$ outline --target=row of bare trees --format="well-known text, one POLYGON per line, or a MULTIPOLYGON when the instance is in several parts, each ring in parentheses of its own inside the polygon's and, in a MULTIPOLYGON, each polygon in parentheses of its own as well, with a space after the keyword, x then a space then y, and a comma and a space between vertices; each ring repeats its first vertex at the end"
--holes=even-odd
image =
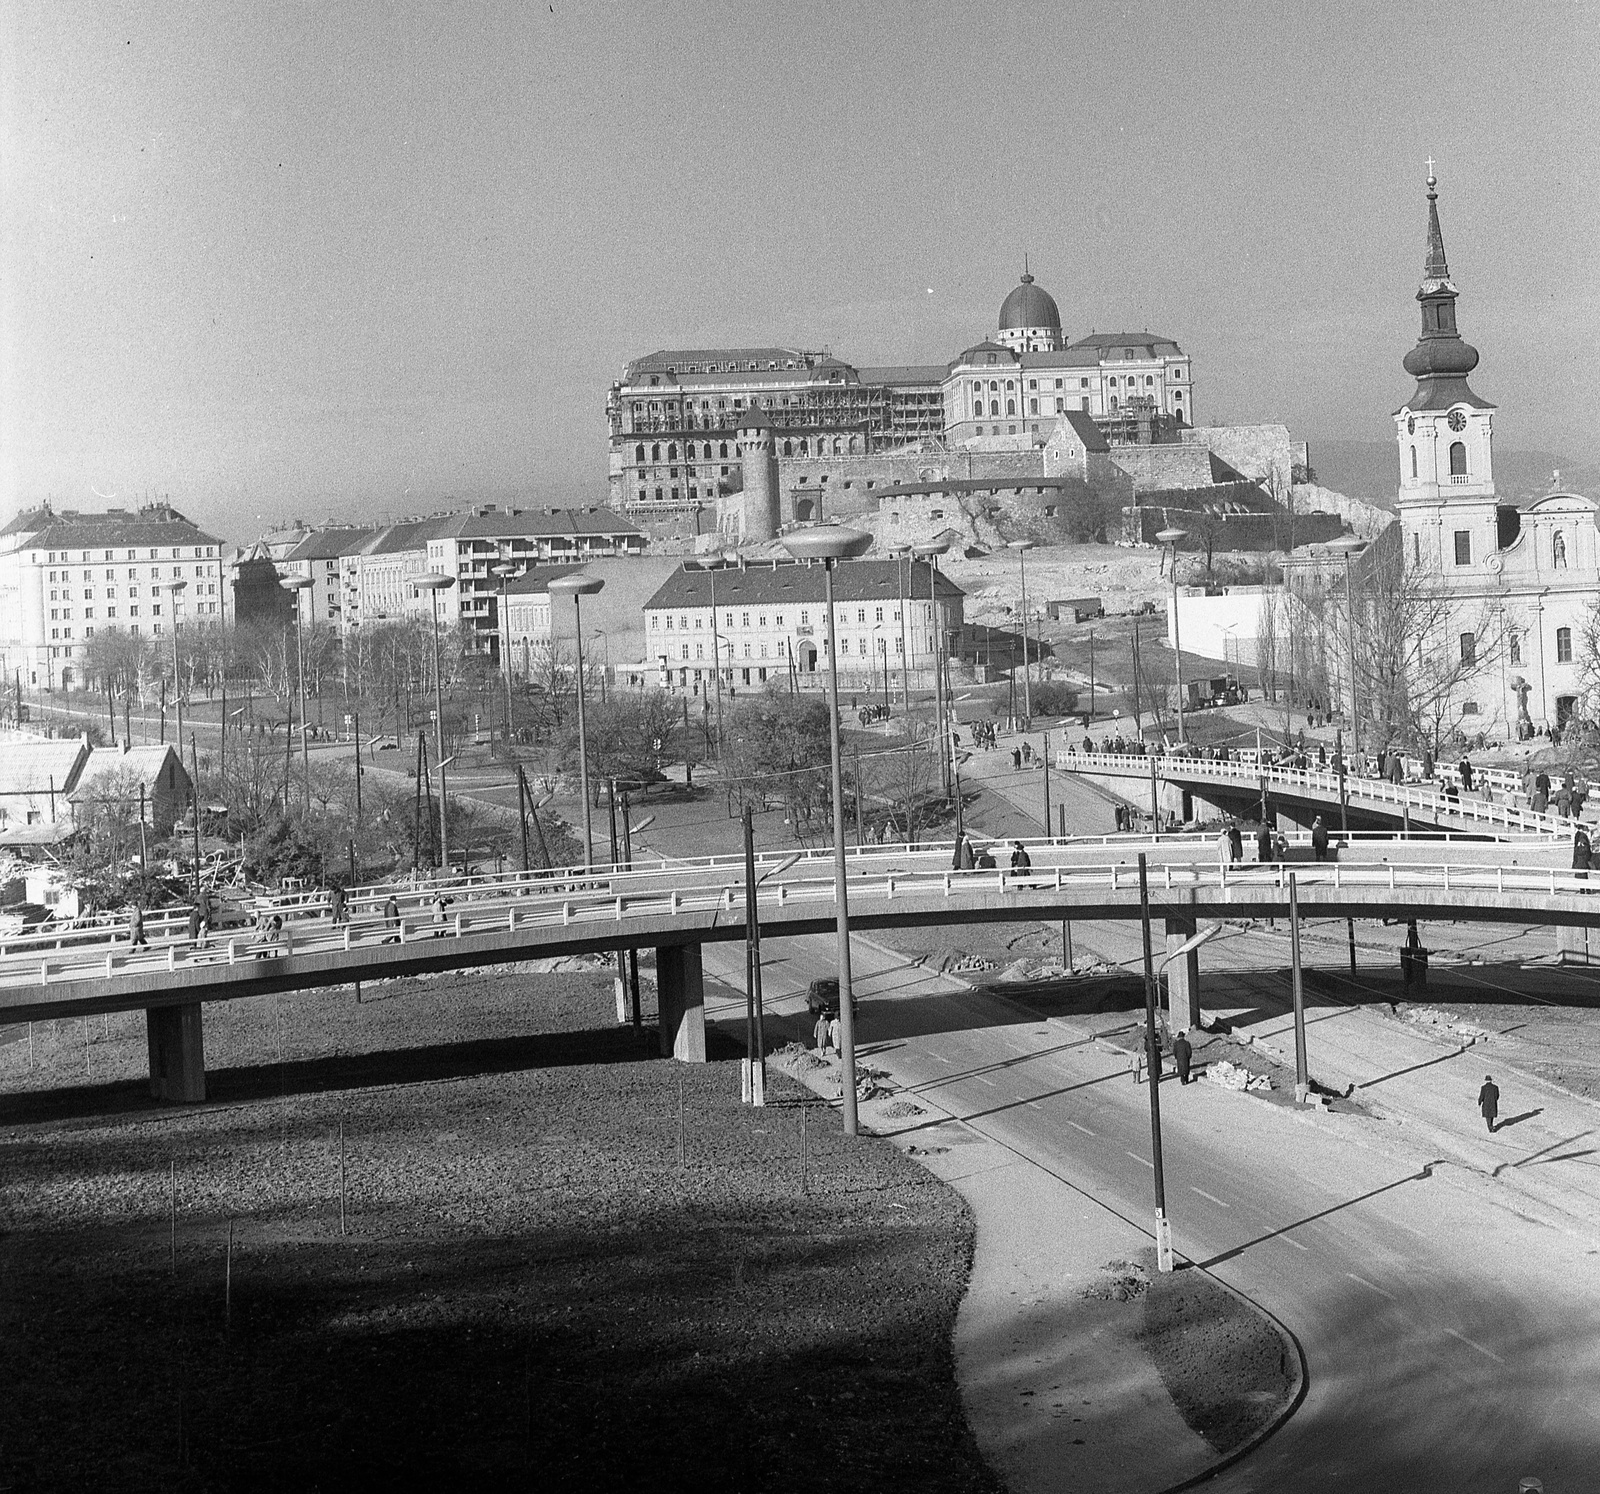
POLYGON ((1262 691, 1286 712, 1317 700, 1335 712, 1347 709, 1353 683, 1362 743, 1370 749, 1440 750, 1480 729, 1477 683, 1504 666, 1509 634, 1504 613, 1491 599, 1466 597, 1441 584, 1435 575, 1406 563, 1396 525, 1360 555, 1347 589, 1345 568, 1296 572, 1284 587, 1264 591, 1258 627, 1257 660, 1262 691))

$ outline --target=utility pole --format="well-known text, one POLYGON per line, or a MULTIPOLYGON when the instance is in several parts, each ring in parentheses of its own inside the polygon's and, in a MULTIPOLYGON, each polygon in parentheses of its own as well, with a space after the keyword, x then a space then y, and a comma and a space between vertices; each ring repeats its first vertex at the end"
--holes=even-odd
POLYGON ((1157 986, 1153 960, 1151 919, 1149 902, 1147 856, 1141 852, 1138 857, 1145 993, 1147 1062, 1147 1073, 1149 1082, 1158 1270, 1171 1273, 1173 1265, 1170 1223, 1166 1216, 1159 1094, 1160 1039, 1157 1027, 1157 986))
POLYGON ((1309 1095, 1309 1082, 1306 1046, 1305 1014, 1301 957, 1299 908, 1296 875, 1292 870, 1288 875, 1291 931, 1292 987, 1294 1014, 1296 1068, 1295 1103, 1304 1106, 1309 1095))
POLYGON ((764 1106, 764 1040, 762 1012, 761 964, 757 884, 755 870, 752 808, 746 803, 743 812, 743 831, 745 884, 747 1007, 747 1045, 745 1090, 752 1106, 764 1106))
MULTIPOLYGON (((1341 851, 1350 847, 1345 755, 1343 750, 1342 729, 1336 729, 1336 760, 1338 764, 1338 776, 1341 822, 1341 851)), ((1349 967, 1352 974, 1356 971, 1356 947, 1353 925, 1353 917, 1347 917, 1347 934, 1349 967)))

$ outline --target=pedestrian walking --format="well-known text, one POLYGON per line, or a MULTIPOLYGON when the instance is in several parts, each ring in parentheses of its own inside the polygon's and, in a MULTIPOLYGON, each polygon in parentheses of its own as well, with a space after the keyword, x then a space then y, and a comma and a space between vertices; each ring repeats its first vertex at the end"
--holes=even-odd
POLYGON ((1486 1075, 1484 1083, 1480 1090, 1478 1101, 1479 1108, 1486 1122, 1488 1131, 1492 1134, 1496 1129, 1499 1095, 1499 1089, 1494 1083, 1491 1075, 1486 1075))
POLYGON ((203 916, 201 907, 198 901, 189 910, 186 925, 186 938, 192 944, 198 947, 200 941, 203 922, 203 916))
POLYGON ((448 931, 447 908, 453 904, 454 899, 441 891, 433 898, 435 932, 433 937, 445 937, 448 931))
MULTIPOLYGON (((398 902, 392 892, 386 900, 383 907, 383 913, 386 929, 393 934, 393 942, 400 942, 404 939, 398 902)), ((390 942, 386 934, 385 942, 390 942)))
POLYGON ((1130 1055, 1130 1069, 1135 1084, 1140 1086, 1144 1081, 1144 1077, 1146 1058, 1146 1042, 1142 1029, 1137 1038, 1136 1044, 1130 1055))
POLYGON ((825 1056, 828 1044, 829 1026, 828 1012, 823 1009, 818 1015, 814 1030, 814 1040, 816 1050, 819 1056, 825 1056))
POLYGON ((1273 839, 1270 827, 1263 821, 1259 826, 1256 836, 1258 863, 1270 863, 1274 860, 1273 839))
POLYGON ((1180 1031, 1174 1039, 1172 1047, 1174 1060, 1181 1085, 1187 1085, 1191 1080, 1192 1048, 1185 1031, 1180 1031))
POLYGON ((1015 840, 1013 844, 1013 849, 1011 857, 1011 869, 1013 874, 1020 875, 1031 872, 1031 857, 1020 840, 1015 840))
POLYGON ((1312 827, 1311 840, 1315 860, 1321 862, 1327 859, 1329 844, 1329 833, 1322 817, 1316 816, 1312 827))
POLYGON ((957 844, 955 859, 955 869, 962 871, 973 869, 975 860, 969 838, 963 833, 957 844))
POLYGON ((332 922, 337 925, 348 922, 348 915, 346 893, 342 885, 336 883, 332 888, 330 894, 330 905, 332 922))
POLYGON ((1237 820, 1230 820, 1227 829, 1227 837, 1230 863, 1235 864, 1241 863, 1243 859, 1242 842, 1242 833, 1237 820))
POLYGON ((1030 766, 1034 755, 1031 743, 1024 741, 1021 746, 1021 758, 1024 765, 1030 766))
POLYGON ((1012 755, 1014 771, 1022 769, 1022 754, 1020 748, 1012 748, 1012 755))
POLYGON ((1578 880, 1587 880, 1589 870, 1592 864, 1592 849, 1590 839, 1586 831, 1581 827, 1576 830, 1574 835, 1572 857, 1572 868, 1578 880))
POLYGON ((1464 756, 1458 766, 1458 774, 1462 790, 1469 793, 1473 786, 1473 767, 1468 758, 1464 756))
POLYGON ((144 928, 143 910, 141 904, 135 902, 130 910, 129 929, 129 941, 130 947, 148 945, 148 940, 144 928))
POLYGON ((837 1013, 829 1013, 827 1038, 829 1047, 835 1055, 841 1052, 840 1023, 837 1013))

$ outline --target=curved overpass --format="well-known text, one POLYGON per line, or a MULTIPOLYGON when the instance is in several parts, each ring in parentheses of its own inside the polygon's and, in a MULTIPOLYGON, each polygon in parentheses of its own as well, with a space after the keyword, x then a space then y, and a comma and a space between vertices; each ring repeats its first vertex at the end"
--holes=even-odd
MULTIPOLYGON (((1171 754, 1128 755, 1061 750, 1052 757, 1055 770, 1084 776, 1116 789, 1138 802, 1152 778, 1214 805, 1221 811, 1250 816, 1260 799, 1263 783, 1273 804, 1307 823, 1313 814, 1337 816, 1340 810, 1340 776, 1334 771, 1246 761, 1225 761, 1171 754)), ((1346 774, 1343 791, 1354 824, 1394 826, 1409 818, 1412 825, 1440 831, 1495 837, 1518 834, 1571 834, 1578 821, 1552 813, 1536 813, 1523 802, 1513 774, 1489 769, 1475 779, 1474 793, 1449 796, 1441 783, 1405 780, 1398 782, 1346 774), (1476 785, 1486 783, 1491 798, 1483 798, 1476 785)))
MULTIPOLYGON (((203 1095, 200 1024, 201 1004, 275 992, 620 948, 654 948, 667 1026, 699 1003, 699 946, 746 937, 743 858, 711 858, 701 862, 542 877, 526 874, 449 884, 454 904, 443 916, 428 911, 435 887, 409 891, 397 925, 381 914, 389 889, 361 891, 349 923, 334 925, 319 908, 308 908, 268 944, 245 935, 219 936, 200 948, 180 936, 136 948, 108 941, 117 930, 9 941, 0 955, 0 1021, 18 1022, 140 1008, 150 1013, 152 1084, 170 1099, 203 1095), (166 1070, 183 1078, 157 1083, 166 1070)), ((1284 918, 1293 872, 1303 916, 1600 926, 1600 886, 1561 866, 1565 848, 1548 838, 1524 837, 1513 845, 1415 843, 1388 838, 1357 841, 1337 860, 1229 865, 1216 859, 1215 837, 1119 837, 1086 842, 1034 841, 1031 872, 949 870, 951 848, 860 848, 851 859, 847 890, 853 927, 861 929, 989 921, 1136 919, 1141 915, 1136 856, 1148 856, 1150 910, 1173 934, 1192 929, 1195 918, 1284 918)), ((825 854, 760 857, 756 905, 763 934, 780 936, 830 932, 834 925, 834 885, 825 854)))

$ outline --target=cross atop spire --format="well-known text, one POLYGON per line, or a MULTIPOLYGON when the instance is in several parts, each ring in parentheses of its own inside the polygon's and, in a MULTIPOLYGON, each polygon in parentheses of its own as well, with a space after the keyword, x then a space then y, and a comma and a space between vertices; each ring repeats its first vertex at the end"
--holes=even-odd
POLYGON ((1437 208, 1437 180, 1434 170, 1434 162, 1430 155, 1428 161, 1429 173, 1427 178, 1428 192, 1427 250, 1424 271, 1424 286, 1431 282, 1449 282, 1449 273, 1437 208))
POLYGON ((1028 255, 1025 250, 1024 262, 1024 272, 1021 278, 1022 283, 1029 284, 1033 283, 1033 278, 1030 273, 1028 255))

